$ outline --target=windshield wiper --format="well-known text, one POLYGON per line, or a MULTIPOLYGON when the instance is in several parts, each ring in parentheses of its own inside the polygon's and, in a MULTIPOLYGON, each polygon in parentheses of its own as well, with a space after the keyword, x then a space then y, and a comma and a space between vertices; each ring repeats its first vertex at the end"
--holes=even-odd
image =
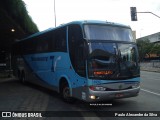
POLYGON ((102 64, 100 63, 105 64, 111 63, 110 60, 103 60, 97 59, 93 59, 95 61, 97 61, 95 62, 102 64))

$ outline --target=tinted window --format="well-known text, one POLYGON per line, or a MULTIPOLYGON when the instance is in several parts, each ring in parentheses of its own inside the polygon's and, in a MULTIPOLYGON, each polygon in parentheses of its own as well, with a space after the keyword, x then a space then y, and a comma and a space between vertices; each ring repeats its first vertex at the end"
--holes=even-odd
POLYGON ((85 71, 85 55, 86 51, 85 51, 86 49, 85 48, 86 44, 85 46, 85 40, 83 39, 82 30, 80 26, 78 25, 71 25, 70 27, 69 25, 68 33, 69 31, 68 35, 69 43, 69 52, 72 65, 78 74, 82 76, 85 76, 86 72, 85 71))
POLYGON ((54 45, 55 43, 55 47, 57 51, 66 52, 67 51, 66 42, 66 28, 60 28, 62 29, 58 29, 53 33, 54 35, 54 43, 55 41, 54 45))
POLYGON ((65 52, 67 51, 66 42, 66 27, 64 28, 62 28, 55 30, 39 35, 32 38, 30 38, 26 40, 22 41, 16 44, 18 44, 17 50, 18 49, 20 49, 22 52, 22 54, 31 54, 36 53, 53 52, 65 52))
POLYGON ((49 34, 44 34, 44 35, 37 37, 36 42, 35 40, 36 44, 35 42, 35 46, 36 50, 35 48, 36 53, 47 52, 49 51, 49 42, 50 38, 49 34))

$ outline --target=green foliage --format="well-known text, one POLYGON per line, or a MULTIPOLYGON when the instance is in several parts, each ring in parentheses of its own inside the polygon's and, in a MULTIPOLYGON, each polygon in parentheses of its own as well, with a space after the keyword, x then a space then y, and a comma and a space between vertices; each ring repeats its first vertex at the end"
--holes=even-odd
POLYGON ((138 48, 140 61, 142 61, 145 56, 148 55, 149 58, 150 56, 150 54, 155 54, 159 56, 160 56, 160 44, 152 43, 147 39, 139 39, 138 41, 137 39, 137 44, 138 48))
POLYGON ((33 33, 38 32, 38 29, 36 25, 28 14, 28 11, 26 10, 26 6, 24 2, 21 0, 1 0, 0 3, 0 7, 4 9, 7 13, 7 14, 13 18, 15 22, 19 24, 24 31, 28 33, 33 33))
POLYGON ((145 56, 148 55, 150 58, 150 55, 151 51, 154 46, 154 44, 153 43, 149 43, 151 42, 147 39, 139 39, 138 41, 137 39, 137 44, 138 48, 140 61, 142 61, 145 56))
POLYGON ((151 49, 150 53, 154 54, 158 54, 156 55, 160 56, 160 44, 155 44, 153 48, 151 49))

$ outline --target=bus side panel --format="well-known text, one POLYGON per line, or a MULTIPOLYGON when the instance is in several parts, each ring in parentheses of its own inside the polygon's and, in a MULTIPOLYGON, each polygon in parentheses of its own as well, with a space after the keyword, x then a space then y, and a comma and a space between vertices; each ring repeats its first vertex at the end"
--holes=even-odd
POLYGON ((38 53, 40 54, 35 54, 25 55, 23 56, 25 63, 25 72, 27 73, 25 73, 27 77, 26 80, 29 82, 39 85, 50 88, 57 91, 58 89, 56 85, 55 87, 54 81, 56 80, 55 75, 53 69, 53 65, 52 65, 54 61, 54 54, 52 53, 38 53))
POLYGON ((71 92, 71 96, 77 98, 82 98, 80 97, 81 95, 81 90, 75 91, 74 92, 75 88, 77 88, 81 87, 81 88, 87 85, 87 79, 83 77, 81 77, 76 73, 71 64, 70 58, 68 54, 62 56, 58 56, 60 57, 57 62, 55 71, 56 77, 58 81, 57 87, 59 85, 61 78, 65 78, 68 82, 71 92))
POLYGON ((37 54, 25 55, 24 57, 26 65, 25 69, 26 68, 27 68, 26 71, 30 71, 28 81, 33 83, 42 85, 43 87, 43 84, 47 84, 47 85, 52 87, 55 88, 56 91, 59 91, 59 80, 64 76, 66 76, 66 80, 68 78, 70 88, 72 88, 72 87, 74 80, 76 80, 75 76, 75 72, 72 68, 71 70, 71 66, 68 54, 67 53, 59 52, 56 52, 52 53, 43 53, 37 54))

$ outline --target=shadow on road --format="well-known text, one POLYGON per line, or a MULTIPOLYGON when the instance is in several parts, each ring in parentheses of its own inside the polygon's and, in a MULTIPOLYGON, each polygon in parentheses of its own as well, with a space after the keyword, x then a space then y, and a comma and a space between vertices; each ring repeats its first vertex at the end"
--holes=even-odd
MULTIPOLYGON (((67 111, 77 111, 82 112, 89 111, 94 113, 98 115, 102 115, 98 112, 101 111, 117 111, 117 108, 121 108, 122 109, 118 109, 123 111, 128 110, 128 107, 126 106, 134 106, 135 101, 131 98, 125 99, 116 100, 99 102, 94 102, 90 103, 81 101, 80 100, 76 100, 73 104, 67 103, 63 101, 58 93, 52 90, 48 89, 29 83, 25 84, 26 85, 23 84, 19 81, 15 79, 11 80, 0 83, 0 89, 1 93, 0 94, 4 99, 0 100, 0 101, 2 104, 6 104, 6 102, 10 103, 14 103, 14 105, 11 109, 11 106, 6 106, 0 105, 0 108, 1 110, 5 108, 5 110, 25 110, 23 111, 29 110, 40 111, 38 110, 49 111, 58 111, 62 112, 67 111)), ((74 114, 78 114, 80 113, 76 113, 74 114)))

